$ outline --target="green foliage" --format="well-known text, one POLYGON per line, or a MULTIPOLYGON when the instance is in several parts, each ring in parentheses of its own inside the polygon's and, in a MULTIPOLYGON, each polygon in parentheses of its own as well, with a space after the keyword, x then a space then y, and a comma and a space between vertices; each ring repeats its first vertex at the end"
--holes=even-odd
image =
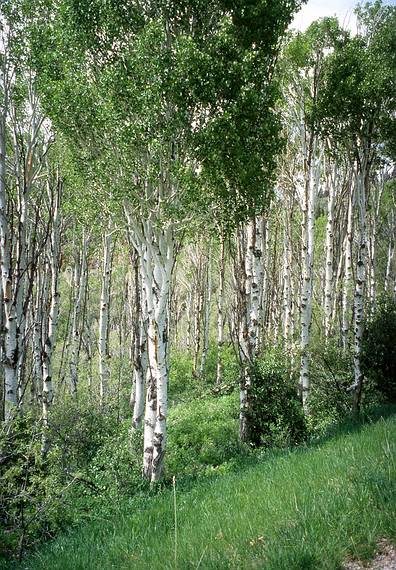
POLYGON ((183 474, 194 475, 201 474, 216 469, 224 469, 227 462, 239 454, 240 446, 238 439, 238 394, 234 393, 216 398, 208 397, 180 404, 171 410, 169 418, 169 441, 167 454, 166 465, 168 475, 179 475, 183 474))
POLYGON ((396 480, 395 461, 396 422, 394 417, 355 426, 336 433, 332 439, 310 448, 272 452, 267 452, 260 461, 252 465, 250 461, 239 470, 214 479, 196 481, 183 491, 176 480, 176 509, 178 528, 177 551, 175 555, 175 527, 173 493, 167 490, 147 501, 127 502, 111 516, 98 520, 52 542, 26 561, 23 566, 32 570, 74 570, 78 568, 124 568, 155 569, 194 568, 217 569, 224 568, 280 570, 302 569, 333 570, 343 567, 348 558, 368 558, 374 555, 377 540, 384 537, 393 540, 396 531, 394 514, 396 507, 393 489, 396 480))
POLYGON ((172 350, 171 355, 170 377, 169 384, 169 400, 172 405, 181 401, 191 401, 192 398, 206 397, 209 393, 218 394, 228 394, 235 390, 239 373, 239 369, 237 359, 232 346, 228 345, 223 346, 221 351, 222 371, 222 382, 221 386, 215 385, 217 368, 217 343, 209 343, 206 364, 202 378, 196 378, 192 376, 193 361, 193 357, 187 352, 183 350, 172 350))
POLYGON ((0 434, 0 476, 2 483, 0 491, 0 504, 1 510, 0 529, 4 537, 1 543, 0 556, 19 555, 38 542, 50 539, 61 530, 94 516, 95 510, 99 508, 102 515, 111 509, 114 500, 121 495, 136 494, 142 487, 139 467, 141 459, 137 441, 125 435, 125 430, 110 410, 106 414, 81 394, 79 402, 68 400, 54 409, 51 419, 50 434, 51 450, 44 459, 41 454, 41 423, 28 414, 15 420, 10 429, 0 434), (119 460, 118 471, 114 467, 119 460))
POLYGON ((353 382, 353 356, 351 351, 344 351, 340 348, 335 340, 329 340, 325 345, 320 337, 313 344, 311 350, 311 361, 310 366, 311 388, 309 400, 309 428, 314 435, 322 435, 326 430, 342 421, 351 412, 351 395, 349 389, 353 382))
POLYGON ((210 0, 185 3, 157 2, 146 4, 131 2, 126 7, 117 2, 63 0, 59 2, 42 2, 31 38, 32 54, 43 104, 53 123, 71 144, 74 160, 88 187, 116 201, 126 198, 141 210, 154 206, 151 202, 141 203, 145 180, 157 187, 161 182, 158 175, 164 168, 178 194, 161 200, 161 215, 178 222, 191 218, 191 209, 201 214, 207 224, 216 220, 231 225, 262 208, 273 186, 276 157, 280 147, 280 122, 274 109, 278 93, 272 79, 280 38, 300 2, 296 0, 281 0, 275 3, 258 0, 248 3, 210 0))
POLYGON ((53 529, 45 520, 45 514, 40 509, 46 502, 47 495, 45 483, 45 466, 40 458, 41 430, 32 417, 27 416, 16 419, 11 428, 0 432, 0 478, 1 482, 0 491, 0 530, 2 537, 0 544, 0 560, 7 555, 19 553, 23 550, 24 543, 28 544, 38 531, 45 537, 51 534, 53 529))
POLYGON ((133 496, 142 491, 148 491, 149 485, 147 481, 142 478, 142 464, 141 451, 143 444, 143 435, 141 431, 131 431, 130 421, 124 421, 118 428, 115 435, 106 439, 88 466, 86 473, 88 478, 102 497, 104 505, 113 505, 117 502, 133 496))
POLYGON ((172 405, 181 401, 189 401, 193 398, 196 397, 203 388, 202 383, 199 379, 193 377, 192 373, 193 363, 193 357, 186 351, 173 350, 171 353, 171 359, 169 377, 169 402, 172 405))
POLYGON ((396 11, 394 6, 382 6, 379 2, 360 9, 358 15, 361 27, 365 28, 360 35, 347 38, 336 47, 326 60, 323 81, 324 88, 320 91, 316 119, 322 131, 326 134, 332 134, 336 141, 354 153, 358 153, 360 140, 383 144, 384 138, 390 138, 395 128, 394 114, 395 110, 395 100, 392 96, 395 90, 394 56, 396 11))
POLYGON ((303 441, 306 433, 302 405, 297 394, 297 384, 291 373, 291 369, 285 355, 279 351, 274 350, 266 352, 263 357, 257 360, 252 371, 253 373, 249 415, 251 434, 251 440, 254 445, 262 445, 266 447, 279 446, 286 446, 303 441))
POLYGON ((389 401, 396 402, 396 301, 394 297, 389 296, 380 299, 372 315, 367 320, 362 342, 362 369, 368 381, 374 385, 375 389, 389 401))

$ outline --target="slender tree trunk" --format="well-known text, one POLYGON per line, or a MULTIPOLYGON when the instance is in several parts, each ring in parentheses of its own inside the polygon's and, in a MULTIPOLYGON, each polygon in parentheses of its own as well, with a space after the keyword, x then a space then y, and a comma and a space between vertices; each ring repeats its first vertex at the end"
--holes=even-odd
POLYGON ((387 257, 386 270, 384 284, 384 290, 386 293, 389 289, 389 286, 391 278, 391 274, 392 266, 393 261, 395 252, 395 247, 393 241, 394 238, 392 236, 389 238, 388 251, 387 257))
POLYGON ((82 246, 81 253, 78 253, 75 257, 73 284, 75 294, 71 336, 71 356, 70 363, 71 393, 75 398, 77 394, 78 376, 81 344, 84 324, 84 320, 83 316, 84 310, 84 304, 86 299, 88 278, 88 248, 90 237, 84 229, 82 237, 82 246))
POLYGON ((198 363, 201 344, 201 327, 203 304, 204 304, 205 286, 203 282, 203 264, 202 253, 198 250, 197 256, 196 275, 195 289, 194 322, 194 353, 192 375, 197 378, 198 374, 198 363))
POLYGON ((52 221, 52 229, 50 243, 49 261, 48 268, 51 276, 50 293, 50 306, 48 318, 45 342, 43 343, 42 358, 42 377, 43 381, 42 400, 43 433, 42 440, 42 453, 47 454, 49 447, 49 441, 48 437, 49 427, 49 411, 52 404, 53 398, 52 365, 52 358, 55 347, 60 300, 60 295, 58 287, 60 263, 60 213, 61 183, 58 178, 56 193, 52 198, 52 209, 51 213, 52 221))
POLYGON ((108 396, 109 371, 108 367, 109 341, 108 335, 110 295, 111 263, 111 252, 112 242, 111 233, 107 232, 104 237, 103 248, 103 263, 102 286, 100 302, 99 327, 99 370, 100 392, 100 405, 104 406, 108 396))
POLYGON ((203 339, 203 343, 200 367, 200 376, 202 377, 205 371, 207 357, 209 346, 210 318, 211 301, 212 291, 212 283, 211 260, 211 248, 209 243, 208 251, 206 267, 206 293, 204 303, 204 320, 203 339))
POLYGON ((6 124, 7 102, 7 88, 3 96, 4 101, 0 116, 0 257, 1 279, 3 296, 4 324, 5 335, 4 340, 4 351, 3 360, 5 380, 4 399, 5 403, 4 410, 5 422, 10 421, 15 415, 17 407, 17 368, 18 354, 17 331, 17 321, 16 308, 13 296, 11 257, 11 233, 9 225, 7 206, 6 175, 6 124))
POLYGON ((316 154, 316 142, 313 140, 311 155, 307 160, 306 171, 306 181, 304 191, 302 213, 302 258, 303 274, 301 294, 301 328, 300 345, 301 353, 300 376, 300 384, 302 392, 302 397, 305 414, 309 414, 309 393, 310 389, 309 366, 309 352, 310 332, 312 312, 312 289, 313 281, 312 277, 314 242, 314 203, 316 191, 319 181, 321 163, 320 158, 315 160, 316 154), (316 161, 315 167, 311 162, 316 161))
POLYGON ((371 227, 369 247, 369 293, 370 309, 374 313, 376 301, 376 257, 377 235, 377 225, 379 220, 381 203, 384 186, 382 175, 380 173, 378 182, 379 186, 373 201, 371 227))
POLYGON ((353 275, 352 272, 352 257, 353 235, 353 192, 352 188, 349 195, 347 219, 347 228, 345 250, 345 263, 342 298, 342 343, 344 351, 346 351, 348 347, 349 325, 350 322, 349 317, 349 298, 353 275))
POLYGON ((221 231, 220 238, 220 252, 219 275, 219 284, 217 302, 218 307, 217 320, 217 361, 216 380, 216 384, 220 385, 222 381, 223 370, 222 363, 222 356, 224 341, 224 301, 225 279, 225 240, 223 231, 221 231))
POLYGON ((336 165, 334 168, 334 176, 329 175, 328 180, 328 193, 327 216, 326 232, 325 253, 325 276, 324 299, 324 326, 325 338, 328 339, 331 331, 333 299, 333 279, 334 271, 333 267, 334 259, 333 245, 334 237, 334 207, 336 187, 336 165))
POLYGON ((283 262, 283 334, 284 346, 287 347, 289 342, 290 334, 290 328, 292 315, 291 314, 291 249, 289 235, 289 217, 290 213, 286 207, 284 213, 284 239, 283 262))
POLYGON ((240 367, 240 402, 239 425, 239 436, 242 441, 249 441, 250 436, 249 423, 251 376, 250 366, 251 362, 249 350, 248 333, 248 314, 250 310, 248 302, 250 300, 251 288, 251 262, 245 231, 243 227, 238 230, 237 243, 237 253, 235 266, 234 270, 237 293, 237 306, 236 310, 240 367))
POLYGON ((262 264, 262 245, 261 226, 254 217, 247 223, 246 232, 241 228, 238 243, 239 273, 235 280, 239 283, 238 307, 239 319, 239 339, 241 370, 240 395, 240 428, 239 433, 241 441, 250 441, 252 436, 250 415, 251 409, 252 366, 258 353, 259 339, 259 327, 261 320, 261 297, 263 273, 262 264))
POLYGON ((359 170, 356 181, 359 228, 359 238, 355 293, 354 298, 354 374, 353 395, 353 408, 356 413, 359 412, 363 383, 363 375, 361 367, 361 346, 364 324, 364 293, 366 278, 367 252, 366 219, 366 186, 368 179, 368 157, 364 155, 360 160, 359 170))
POLYGON ((148 326, 147 303, 146 299, 145 288, 141 286, 141 278, 142 272, 141 265, 143 262, 137 253, 134 259, 134 281, 135 289, 134 293, 135 301, 135 312, 134 317, 136 321, 135 334, 133 353, 133 397, 131 402, 133 411, 132 426, 135 430, 141 427, 144 415, 144 410, 145 394, 144 390, 147 371, 147 332, 148 326))

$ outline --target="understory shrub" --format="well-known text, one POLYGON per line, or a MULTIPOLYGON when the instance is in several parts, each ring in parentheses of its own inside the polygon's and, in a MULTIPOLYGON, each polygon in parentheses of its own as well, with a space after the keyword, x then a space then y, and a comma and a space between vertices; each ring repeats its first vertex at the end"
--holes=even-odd
POLYGON ((305 423, 302 405, 297 392, 297 384, 291 372, 291 368, 286 356, 280 350, 269 350, 261 358, 257 359, 252 370, 251 410, 249 414, 251 441, 253 445, 269 447, 276 446, 282 447, 303 441, 306 433, 305 423))
POLYGON ((194 475, 206 472, 225 464, 239 453, 240 447, 238 439, 238 394, 234 393, 217 397, 209 396, 205 398, 184 403, 174 407, 169 414, 169 441, 166 460, 167 474, 194 475))
POLYGON ((351 411, 351 396, 350 387, 354 380, 353 355, 351 350, 344 351, 335 340, 329 339, 327 343, 319 342, 313 344, 311 351, 310 373, 311 385, 309 400, 309 407, 310 413, 308 421, 311 432, 316 435, 322 435, 326 430, 346 417, 351 411))
POLYGON ((396 298, 388 296, 379 299, 376 308, 366 321, 362 342, 362 368, 366 381, 367 389, 374 387, 384 398, 387 402, 396 402, 396 298))
POLYGON ((25 544, 32 544, 39 532, 43 537, 50 536, 54 528, 46 519, 45 504, 47 500, 46 475, 46 467, 43 463, 40 456, 41 440, 41 428, 31 415, 27 414, 23 418, 19 417, 14 420, 12 427, 4 427, 0 433, 0 531, 1 535, 0 546, 0 561, 10 555, 20 556, 24 549, 25 544))
POLYGON ((229 345, 224 345, 221 350, 222 374, 222 381, 221 385, 216 385, 217 358, 217 344, 210 341, 207 356, 206 363, 202 377, 194 377, 192 373, 193 365, 193 356, 186 351, 172 351, 171 358, 169 385, 169 401, 171 406, 183 402, 189 402, 193 398, 205 397, 211 392, 215 394, 227 394, 232 392, 236 386, 239 373, 238 362, 233 347, 229 345))
POLYGON ((62 406, 55 404, 50 419, 50 449, 46 457, 41 456, 42 424, 34 415, 27 413, 13 421, 12 425, 0 432, 0 531, 2 535, 0 542, 0 557, 21 556, 24 550, 52 537, 60 531, 87 518, 91 518, 96 511, 93 505, 100 502, 102 507, 114 500, 121 486, 128 492, 132 485, 130 480, 136 483, 136 469, 131 469, 127 486, 124 474, 138 460, 131 448, 129 456, 119 463, 120 472, 115 477, 115 463, 122 453, 126 454, 127 442, 120 444, 122 425, 117 420, 117 415, 110 410, 104 415, 98 404, 95 405, 80 396, 78 401, 72 399, 62 406))

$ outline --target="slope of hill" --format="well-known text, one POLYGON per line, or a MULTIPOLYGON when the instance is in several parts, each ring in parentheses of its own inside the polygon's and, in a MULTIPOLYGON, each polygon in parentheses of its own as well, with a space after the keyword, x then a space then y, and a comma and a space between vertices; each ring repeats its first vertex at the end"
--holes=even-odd
POLYGON ((270 570, 317 569, 341 569, 346 561, 356 558, 371 558, 379 539, 395 540, 396 534, 396 464, 396 415, 371 423, 339 432, 330 439, 314 446, 265 454, 255 465, 248 465, 239 471, 207 479, 184 488, 176 482, 175 489, 167 489, 140 506, 135 502, 129 503, 111 519, 99 521, 64 536, 45 546, 21 565, 26 570, 148 569, 241 569, 262 568, 270 570))

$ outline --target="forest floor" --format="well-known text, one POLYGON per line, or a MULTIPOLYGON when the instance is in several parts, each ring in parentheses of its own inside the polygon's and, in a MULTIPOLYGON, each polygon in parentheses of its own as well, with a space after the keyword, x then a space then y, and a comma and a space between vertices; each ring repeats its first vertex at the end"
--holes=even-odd
POLYGON ((396 415, 341 430, 328 439, 294 449, 263 452, 254 465, 250 463, 231 472, 198 479, 186 485, 177 481, 176 490, 166 488, 142 502, 131 501, 119 506, 116 512, 59 537, 41 548, 18 567, 25 570, 130 570, 186 570, 190 569, 219 570, 322 570, 358 570, 365 568, 388 570, 394 568, 396 529, 396 463, 396 415), (383 548, 376 558, 379 543, 383 548))

